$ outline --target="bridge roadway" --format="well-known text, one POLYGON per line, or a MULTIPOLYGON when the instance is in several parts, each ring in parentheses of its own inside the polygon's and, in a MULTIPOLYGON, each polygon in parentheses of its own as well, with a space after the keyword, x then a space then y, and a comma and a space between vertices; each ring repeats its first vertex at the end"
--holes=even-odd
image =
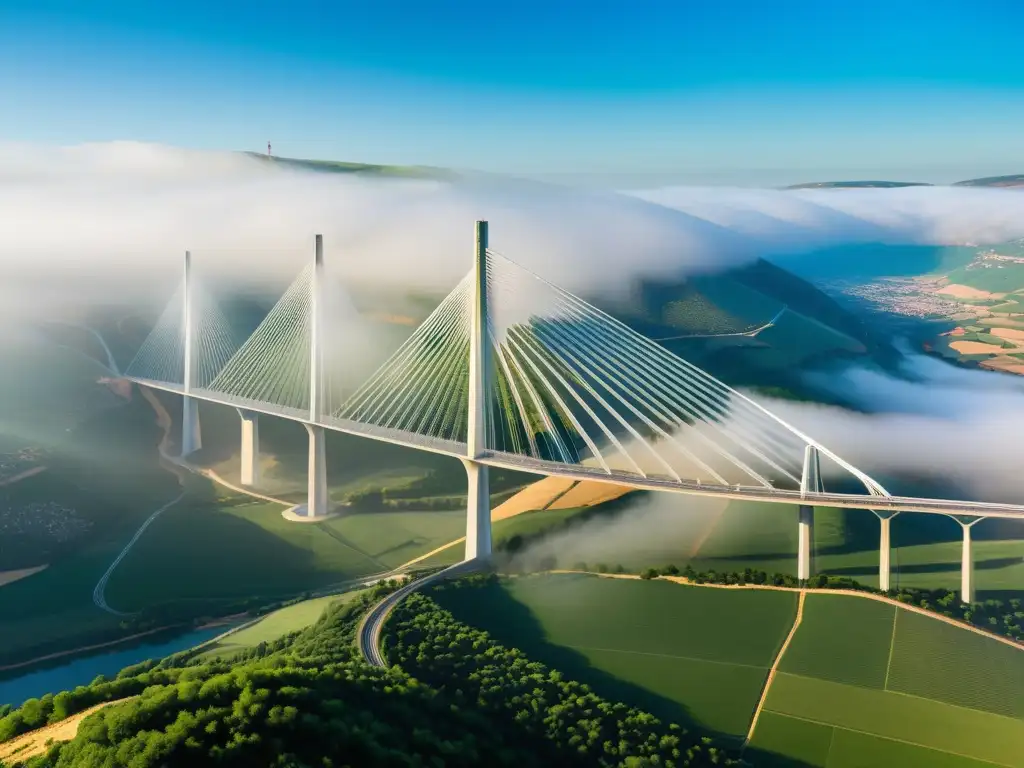
MULTIPOLYGON (((475 461, 489 466, 543 475, 629 486, 638 489, 795 505, 823 506, 872 510, 878 512, 909 512, 957 517, 1024 519, 1024 506, 1011 504, 857 494, 813 493, 802 495, 799 491, 749 486, 727 486, 644 476, 624 471, 616 471, 610 474, 596 467, 564 464, 499 452, 488 452, 475 457, 475 461)), ((307 411, 248 400, 194 387, 188 395, 199 400, 293 421, 308 425, 462 459, 466 458, 464 444, 332 417, 319 422, 310 421, 307 411)), ((128 377, 128 381, 157 390, 184 395, 181 385, 128 377)))

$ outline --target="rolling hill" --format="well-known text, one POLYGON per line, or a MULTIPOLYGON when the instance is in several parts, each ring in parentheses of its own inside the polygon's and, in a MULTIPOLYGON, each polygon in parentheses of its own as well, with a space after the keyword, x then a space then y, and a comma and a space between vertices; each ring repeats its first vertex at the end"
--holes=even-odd
POLYGON ((896 188, 920 186, 934 186, 928 183, 918 182, 884 181, 879 180, 867 180, 863 181, 835 181, 802 183, 785 187, 785 189, 795 190, 802 189, 842 189, 865 188, 896 188))
POLYGON ((713 734, 723 743, 738 745, 754 731, 743 757, 756 766, 899 766, 955 768, 1015 767, 1024 746, 1024 649, 891 603, 854 595, 755 588, 723 588, 578 574, 536 575, 433 587, 426 593, 463 624, 486 631, 493 639, 588 685, 600 695, 640 707, 666 720, 713 734))
MULTIPOLYGON (((795 190, 804 189, 848 189, 871 188, 895 188, 925 186, 941 186, 923 182, 913 182, 878 180, 858 180, 856 181, 838 181, 810 182, 787 186, 783 189, 795 190)), ((1024 174, 1015 174, 980 178, 955 182, 950 186, 967 187, 999 187, 1004 188, 1024 186, 1024 174)))
POLYGON ((1024 186, 1024 174, 1015 174, 1013 175, 1007 175, 981 178, 956 182, 953 186, 992 187, 1015 187, 1024 186))

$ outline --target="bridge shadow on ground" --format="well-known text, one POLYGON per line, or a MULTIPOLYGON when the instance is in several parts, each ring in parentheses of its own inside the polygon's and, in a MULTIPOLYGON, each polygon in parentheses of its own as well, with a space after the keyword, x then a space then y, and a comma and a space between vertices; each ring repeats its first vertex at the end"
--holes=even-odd
MULTIPOLYGON (((693 736, 698 734, 712 737, 718 745, 735 753, 741 748, 743 736, 716 732, 701 724, 684 703, 670 699, 592 665, 589 659, 574 649, 549 642, 545 628, 528 607, 516 600, 500 585, 488 584, 481 587, 455 588, 447 586, 426 593, 463 623, 485 631, 504 646, 519 649, 532 661, 540 662, 563 674, 564 678, 586 684, 596 694, 612 702, 621 702, 652 714, 667 723, 677 723, 693 736)), ((744 758, 754 765, 772 768, 812 768, 808 764, 749 747, 744 752, 744 758)))

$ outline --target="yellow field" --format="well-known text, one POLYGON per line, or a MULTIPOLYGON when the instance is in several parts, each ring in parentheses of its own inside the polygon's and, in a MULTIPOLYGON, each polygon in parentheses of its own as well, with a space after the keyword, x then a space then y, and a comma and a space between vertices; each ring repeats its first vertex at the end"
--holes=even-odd
POLYGON ((993 327, 990 333, 995 336, 1017 341, 1024 341, 1024 330, 1015 328, 997 327, 993 327))
POLYGON ((949 344, 950 348, 961 354, 969 355, 978 354, 1000 354, 1004 350, 999 346, 982 342, 968 341, 956 341, 949 344))
POLYGON ((955 298, 976 299, 993 298, 1001 298, 1006 294, 993 293, 963 285, 955 284, 950 284, 941 288, 936 292, 939 294, 952 296, 955 298))
POLYGON ((16 760, 20 762, 34 756, 44 754, 48 749, 49 742, 63 742, 72 740, 76 735, 80 724, 84 719, 102 708, 130 700, 127 698, 113 701, 100 703, 61 721, 22 735, 0 745, 0 761, 9 761, 16 760))
POLYGON ((0 572, 0 587, 12 583, 28 577, 43 570, 48 567, 48 563, 34 567, 7 571, 0 572))
POLYGON ((554 510, 561 509, 568 509, 577 507, 592 506, 619 498, 632 490, 628 487, 599 482, 587 481, 580 481, 570 490, 547 507, 554 510))
POLYGON ((504 502, 492 511, 492 520, 500 520, 533 510, 545 509, 562 494, 571 488, 575 480, 556 477, 548 477, 530 485, 504 502))

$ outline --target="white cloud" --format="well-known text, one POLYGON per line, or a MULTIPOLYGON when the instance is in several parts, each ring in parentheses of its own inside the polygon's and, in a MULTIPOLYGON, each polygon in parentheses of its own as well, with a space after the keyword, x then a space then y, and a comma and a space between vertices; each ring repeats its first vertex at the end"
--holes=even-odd
POLYGON ((293 273, 310 254, 313 233, 324 233, 327 261, 348 278, 443 289, 451 287, 471 264, 473 220, 491 220, 491 246, 569 290, 622 288, 635 275, 681 275, 690 270, 715 269, 786 248, 847 241, 946 242, 992 240, 1024 235, 1024 194, 1002 190, 940 189, 813 191, 676 188, 632 195, 580 191, 532 182, 483 177, 454 182, 370 179, 351 175, 285 171, 240 154, 191 151, 161 146, 119 142, 64 148, 0 144, 0 264, 7 292, 23 299, 26 284, 58 297, 81 293, 91 285, 104 292, 174 281, 182 250, 192 249, 199 268, 227 271, 238 279, 293 273))
POLYGON ((816 379, 816 383, 852 399, 872 413, 860 413, 830 406, 758 398, 774 413, 811 436, 860 469, 877 478, 881 475, 910 475, 954 482, 974 499, 997 502, 1024 503, 1024 482, 1020 470, 1020 458, 1024 449, 1024 380, 1009 375, 963 369, 920 355, 907 356, 904 367, 913 381, 854 366, 840 374, 816 379))

